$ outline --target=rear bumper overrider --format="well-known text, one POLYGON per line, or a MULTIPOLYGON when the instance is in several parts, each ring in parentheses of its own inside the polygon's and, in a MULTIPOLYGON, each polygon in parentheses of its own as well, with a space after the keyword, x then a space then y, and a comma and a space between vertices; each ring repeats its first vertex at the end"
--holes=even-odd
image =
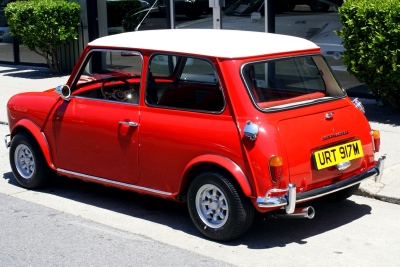
POLYGON ((4 140, 6 148, 9 148, 11 143, 10 138, 10 134, 8 134, 4 136, 4 140))
POLYGON ((385 156, 381 156, 374 167, 354 176, 339 182, 319 188, 300 193, 296 193, 296 186, 293 184, 289 184, 287 188, 281 189, 272 189, 268 191, 264 197, 258 197, 256 201, 258 206, 264 208, 271 208, 280 207, 285 209, 286 213, 290 214, 294 212, 297 203, 299 203, 311 200, 349 187, 359 183, 366 179, 371 177, 375 177, 375 182, 380 182, 382 175, 384 166, 385 156), (285 196, 277 197, 269 197, 272 193, 286 192, 285 196))

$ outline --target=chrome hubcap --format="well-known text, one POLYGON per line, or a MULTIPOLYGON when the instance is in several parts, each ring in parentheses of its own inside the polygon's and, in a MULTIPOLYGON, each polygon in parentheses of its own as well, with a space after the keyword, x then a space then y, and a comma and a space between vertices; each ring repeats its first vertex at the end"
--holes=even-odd
POLYGON ((217 187, 210 184, 206 184, 201 187, 198 191, 196 195, 196 208, 199 215, 202 221, 208 226, 212 228, 219 228, 223 226, 226 222, 228 218, 229 214, 228 203, 225 196, 221 190, 217 187))
POLYGON ((18 171, 21 176, 26 179, 30 179, 33 175, 35 170, 35 163, 34 158, 32 152, 29 147, 23 144, 19 144, 21 145, 18 145, 15 151, 14 158, 15 164, 18 171))

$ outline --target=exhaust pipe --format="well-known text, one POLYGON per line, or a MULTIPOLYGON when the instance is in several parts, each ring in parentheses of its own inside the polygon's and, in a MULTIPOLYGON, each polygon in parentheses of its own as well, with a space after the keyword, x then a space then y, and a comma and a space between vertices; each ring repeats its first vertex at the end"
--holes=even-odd
POLYGON ((304 218, 313 219, 315 215, 315 210, 313 207, 309 206, 310 207, 296 208, 293 213, 289 214, 285 213, 277 213, 273 214, 273 217, 277 219, 284 218, 304 218))

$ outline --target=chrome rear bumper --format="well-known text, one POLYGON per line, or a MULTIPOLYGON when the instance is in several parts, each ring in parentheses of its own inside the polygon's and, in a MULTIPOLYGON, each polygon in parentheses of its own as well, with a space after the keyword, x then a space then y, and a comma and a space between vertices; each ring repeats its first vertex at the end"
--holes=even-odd
POLYGON ((4 140, 6 148, 9 148, 10 146, 11 141, 9 140, 10 134, 8 134, 4 136, 4 140))
POLYGON ((256 201, 258 206, 266 208, 283 207, 288 214, 293 213, 295 209, 297 203, 308 201, 349 187, 359 183, 366 179, 375 176, 375 182, 380 182, 383 173, 384 163, 386 156, 381 156, 374 167, 364 172, 357 175, 336 183, 304 192, 300 193, 296 193, 296 186, 293 184, 289 184, 287 188, 283 189, 272 189, 268 191, 264 197, 258 197, 256 201), (277 193, 280 192, 287 192, 284 196, 278 197, 269 197, 273 193, 277 193))

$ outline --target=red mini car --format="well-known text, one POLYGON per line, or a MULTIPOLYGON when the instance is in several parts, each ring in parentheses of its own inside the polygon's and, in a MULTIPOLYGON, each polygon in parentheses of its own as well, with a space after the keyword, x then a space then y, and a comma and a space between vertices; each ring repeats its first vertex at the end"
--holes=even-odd
POLYGON ((120 34, 100 38, 88 44, 66 84, 40 93, 22 93, 11 98, 8 103, 10 135, 5 137, 6 145, 10 147, 10 162, 16 180, 25 188, 37 188, 46 184, 54 173, 168 199, 186 202, 194 224, 200 232, 209 238, 217 240, 230 240, 244 233, 251 225, 255 212, 270 212, 273 216, 314 217, 314 209, 301 203, 320 197, 333 201, 344 200, 354 193, 361 181, 370 177, 381 178, 385 158, 373 159, 380 146, 379 131, 372 130, 362 111, 362 104, 352 102, 338 83, 317 46, 308 40, 281 35, 241 31, 217 30, 156 30, 120 34))

